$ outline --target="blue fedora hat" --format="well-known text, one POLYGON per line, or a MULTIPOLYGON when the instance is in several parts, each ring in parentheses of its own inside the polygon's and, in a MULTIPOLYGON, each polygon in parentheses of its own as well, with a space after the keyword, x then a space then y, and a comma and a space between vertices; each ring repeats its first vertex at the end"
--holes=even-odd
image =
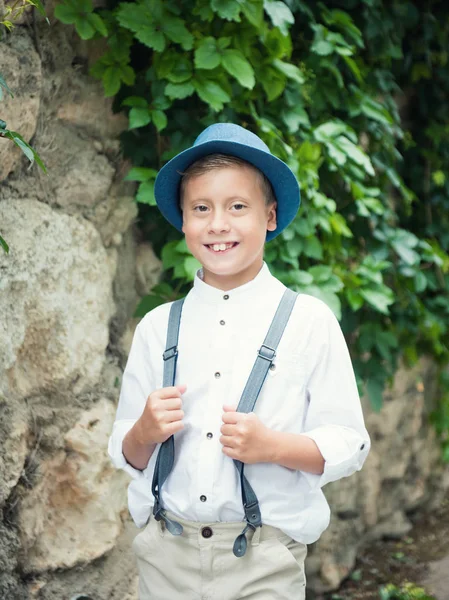
POLYGON ((207 155, 217 153, 235 156, 250 163, 263 172, 271 183, 277 200, 277 230, 267 232, 266 241, 271 240, 290 224, 297 212, 300 204, 300 194, 299 187, 296 177, 287 165, 278 158, 272 155, 268 147, 258 136, 242 127, 231 123, 218 123, 208 127, 198 136, 192 147, 180 153, 163 166, 156 179, 154 191, 157 204, 164 217, 178 230, 182 231, 182 215, 179 205, 179 192, 182 173, 195 161, 207 155))

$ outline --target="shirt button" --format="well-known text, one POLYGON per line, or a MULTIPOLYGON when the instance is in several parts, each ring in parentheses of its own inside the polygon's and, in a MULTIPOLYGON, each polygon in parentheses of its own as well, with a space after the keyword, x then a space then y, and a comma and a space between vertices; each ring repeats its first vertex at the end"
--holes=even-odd
POLYGON ((365 444, 362 444, 360 448, 360 450, 363 450, 365 448, 365 444))
POLYGON ((223 296, 224 301, 225 300, 228 300, 229 298, 229 294, 228 296, 227 294, 223 296))
POLYGON ((221 373, 220 372, 216 372, 214 376, 216 377, 214 378, 218 378, 217 379, 221 377, 221 373))
POLYGON ((270 365, 270 370, 274 371, 276 369, 276 365, 274 363, 270 365))
POLYGON ((207 539, 208 538, 212 537, 213 533, 212 529, 209 527, 204 527, 201 531, 202 536, 207 539))
POLYGON ((207 438, 210 439, 214 438, 213 437, 213 433, 209 432, 207 434, 207 438))
POLYGON ((201 495, 200 498, 200 499, 202 502, 206 502, 207 501, 207 497, 205 495, 201 495))
POLYGON ((225 321, 224 320, 220 320, 220 325, 224 326, 225 325, 225 321))

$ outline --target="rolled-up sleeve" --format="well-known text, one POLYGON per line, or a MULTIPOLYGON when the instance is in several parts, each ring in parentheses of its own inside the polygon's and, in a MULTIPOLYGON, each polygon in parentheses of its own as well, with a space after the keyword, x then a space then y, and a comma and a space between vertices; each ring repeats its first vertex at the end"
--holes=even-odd
POLYGON ((365 425, 354 373, 348 349, 339 324, 333 313, 326 306, 314 330, 314 339, 311 368, 307 384, 307 393, 308 405, 303 434, 315 441, 325 461, 324 470, 321 475, 303 472, 311 488, 319 488, 328 483, 350 475, 362 467, 370 449, 370 439, 365 425))
POLYGON ((136 328, 127 362, 123 376, 116 416, 108 446, 108 453, 113 463, 117 468, 125 470, 134 478, 144 477, 143 472, 131 466, 127 461, 122 450, 123 439, 142 414, 148 396, 154 389, 150 358, 144 332, 144 322, 140 321, 136 328))

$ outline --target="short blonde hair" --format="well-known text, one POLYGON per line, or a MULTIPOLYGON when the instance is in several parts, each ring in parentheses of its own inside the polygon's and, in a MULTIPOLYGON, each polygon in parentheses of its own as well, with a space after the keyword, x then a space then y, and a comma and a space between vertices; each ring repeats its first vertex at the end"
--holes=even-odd
POLYGON ((189 180, 212 170, 236 166, 249 168, 254 171, 259 180, 262 192, 264 196, 266 205, 269 206, 274 203, 276 199, 273 188, 269 180, 262 171, 250 163, 235 156, 215 153, 203 157, 192 163, 185 171, 180 173, 182 176, 179 191, 179 205, 182 211, 182 205, 183 197, 186 185, 189 180))

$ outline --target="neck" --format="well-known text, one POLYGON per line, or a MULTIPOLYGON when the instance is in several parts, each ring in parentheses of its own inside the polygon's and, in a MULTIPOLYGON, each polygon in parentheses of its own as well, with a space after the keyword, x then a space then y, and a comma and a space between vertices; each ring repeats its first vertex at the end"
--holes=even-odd
POLYGON ((253 280, 259 273, 263 265, 263 259, 254 263, 249 267, 238 272, 227 275, 220 275, 212 272, 203 267, 203 281, 209 285, 223 291, 228 291, 241 286, 253 280))

